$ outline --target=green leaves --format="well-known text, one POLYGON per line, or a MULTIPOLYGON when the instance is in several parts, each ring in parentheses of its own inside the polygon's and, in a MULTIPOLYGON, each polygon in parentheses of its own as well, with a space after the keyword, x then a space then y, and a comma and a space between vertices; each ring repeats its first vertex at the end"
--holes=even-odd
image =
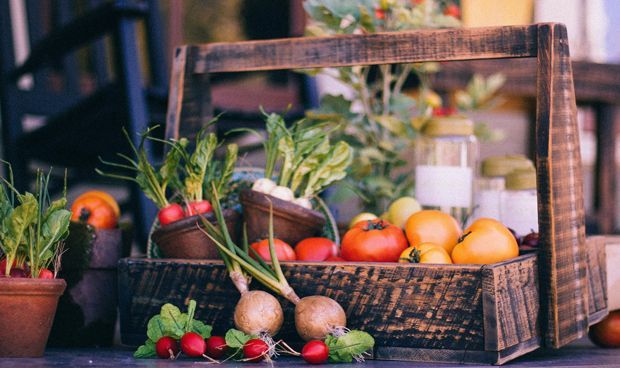
POLYGON ((225 337, 226 345, 233 349, 239 349, 243 347, 245 343, 251 339, 255 338, 257 336, 248 335, 243 332, 235 329, 231 329, 227 331, 225 337))
POLYGON ((374 340, 372 336, 365 332, 357 330, 348 331, 344 336, 336 337, 330 335, 326 338, 325 342, 329 349, 329 362, 334 363, 351 363, 354 359, 357 360, 363 359, 363 355, 373 349, 374 345, 374 340))
POLYGON ((168 303, 162 306, 159 314, 152 317, 147 324, 147 333, 148 339, 145 344, 139 347, 133 355, 137 358, 146 358, 155 356, 155 352, 154 348, 155 344, 161 337, 168 336, 178 340, 187 332, 194 332, 199 334, 205 339, 211 336, 212 327, 194 319, 196 304, 195 300, 190 300, 187 313, 182 313, 178 307, 168 303))

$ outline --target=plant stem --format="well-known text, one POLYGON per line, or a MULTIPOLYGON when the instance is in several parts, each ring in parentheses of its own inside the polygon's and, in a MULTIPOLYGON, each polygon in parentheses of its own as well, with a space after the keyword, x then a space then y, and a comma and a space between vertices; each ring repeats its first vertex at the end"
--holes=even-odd
POLYGON ((393 95, 399 95, 402 91, 402 89, 407 78, 411 72, 412 68, 412 64, 407 64, 403 66, 401 71, 395 83, 393 90, 393 95))

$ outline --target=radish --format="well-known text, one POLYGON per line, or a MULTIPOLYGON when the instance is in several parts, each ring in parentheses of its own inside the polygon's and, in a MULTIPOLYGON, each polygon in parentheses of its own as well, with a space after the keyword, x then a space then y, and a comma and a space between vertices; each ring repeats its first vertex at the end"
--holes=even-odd
POLYGON ((174 338, 167 336, 163 336, 156 342, 155 347, 156 353, 158 357, 165 359, 175 359, 175 358, 179 351, 178 342, 174 338))
POLYGON ((270 195, 277 198, 287 201, 293 201, 295 198, 293 191, 289 188, 284 186, 275 186, 277 187, 273 188, 269 194, 270 195))
POLYGON ((48 269, 41 269, 39 273, 38 278, 43 279, 54 279, 54 274, 48 269))
POLYGON ((317 340, 312 340, 307 343, 303 346, 301 353, 302 358, 308 363, 313 364, 323 364, 328 360, 329 356, 329 349, 327 345, 323 341, 317 340))
POLYGON ((228 349, 225 338, 221 336, 210 336, 206 341, 206 354, 212 358, 217 359, 222 358, 228 349))
POLYGON ((256 338, 248 341, 244 344, 243 349, 243 355, 246 361, 253 362, 259 362, 267 357, 270 349, 269 345, 264 341, 260 339, 256 338))
POLYGON ((190 202, 187 204, 185 212, 186 216, 191 216, 199 214, 203 214, 212 212, 212 206, 209 201, 205 200, 201 200, 201 201, 190 202))
POLYGON ((190 357, 199 357, 203 356, 206 350, 206 343, 204 339, 198 334, 194 332, 187 332, 182 336, 181 341, 181 349, 183 353, 190 357))
POLYGON ((310 200, 307 198, 301 197, 299 198, 295 198, 292 202, 300 206, 308 209, 312 209, 312 205, 310 200))
POLYGON ((166 225, 179 220, 185 217, 185 213, 182 207, 178 204, 172 203, 160 209, 158 213, 158 220, 161 225, 166 225))

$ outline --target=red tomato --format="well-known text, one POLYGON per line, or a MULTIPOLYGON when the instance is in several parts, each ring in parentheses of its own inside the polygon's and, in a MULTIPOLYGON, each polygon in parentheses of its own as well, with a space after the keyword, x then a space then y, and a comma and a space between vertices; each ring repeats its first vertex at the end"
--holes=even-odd
POLYGON ((339 256, 333 256, 329 257, 324 261, 329 262, 345 262, 347 261, 343 258, 339 256))
POLYGON ((158 220, 161 225, 166 225, 179 220, 185 217, 185 214, 182 207, 178 204, 174 203, 160 209, 158 213, 158 220))
POLYGON ((201 200, 203 201, 191 202, 190 202, 186 208, 186 214, 187 216, 191 216, 199 214, 203 214, 208 213, 212 211, 212 206, 209 201, 205 200, 201 200))
POLYGON ((116 227, 118 219, 112 206, 105 200, 97 196, 86 196, 74 202, 71 208, 72 213, 71 220, 87 223, 98 229, 111 229, 116 227))
POLYGON ((54 274, 48 269, 41 269, 39 273, 39 274, 38 278, 43 279, 54 279, 54 274))
POLYGON ((378 8, 376 9, 375 10, 375 17, 380 20, 384 20, 385 18, 385 10, 378 8))
POLYGON ((301 241, 295 246, 295 252, 297 260, 304 261, 323 261, 330 257, 338 255, 338 246, 331 239, 320 237, 314 237, 312 238, 308 238, 301 241))
POLYGON ((453 3, 445 7, 444 11, 444 15, 451 16, 458 19, 461 16, 460 7, 453 3))
POLYGON ((406 238, 402 229, 383 220, 378 219, 364 222, 359 222, 344 235, 341 246, 341 255, 345 260, 350 261, 391 262, 397 262, 402 251, 408 247, 408 243, 406 238))
MULTIPOLYGON (((292 261, 296 260, 296 256, 295 252, 291 246, 283 241, 279 239, 274 239, 274 243, 276 254, 277 259, 280 261, 292 261)), ((267 238, 258 242, 253 243, 249 246, 255 250, 258 255, 265 261, 269 261, 271 260, 269 248, 269 243, 267 238)), ((253 252, 252 255, 255 259, 253 252)))

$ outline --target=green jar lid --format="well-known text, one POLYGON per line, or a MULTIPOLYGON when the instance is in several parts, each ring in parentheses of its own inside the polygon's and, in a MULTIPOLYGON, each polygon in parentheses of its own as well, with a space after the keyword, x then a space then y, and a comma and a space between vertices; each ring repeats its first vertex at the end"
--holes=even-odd
POLYGON ((482 162, 481 172, 483 176, 488 177, 506 176, 507 174, 516 169, 522 169, 533 168, 534 166, 531 160, 522 155, 505 155, 503 156, 495 156, 489 157, 482 162))
POLYGON ((505 178, 505 188, 508 190, 528 190, 536 188, 536 171, 534 167, 529 168, 524 168, 516 169, 507 174, 505 178))
POLYGON ((452 116, 445 116, 433 117, 425 126, 423 131, 425 135, 433 137, 444 136, 468 136, 474 134, 474 125, 471 120, 463 116, 454 115, 452 116))

